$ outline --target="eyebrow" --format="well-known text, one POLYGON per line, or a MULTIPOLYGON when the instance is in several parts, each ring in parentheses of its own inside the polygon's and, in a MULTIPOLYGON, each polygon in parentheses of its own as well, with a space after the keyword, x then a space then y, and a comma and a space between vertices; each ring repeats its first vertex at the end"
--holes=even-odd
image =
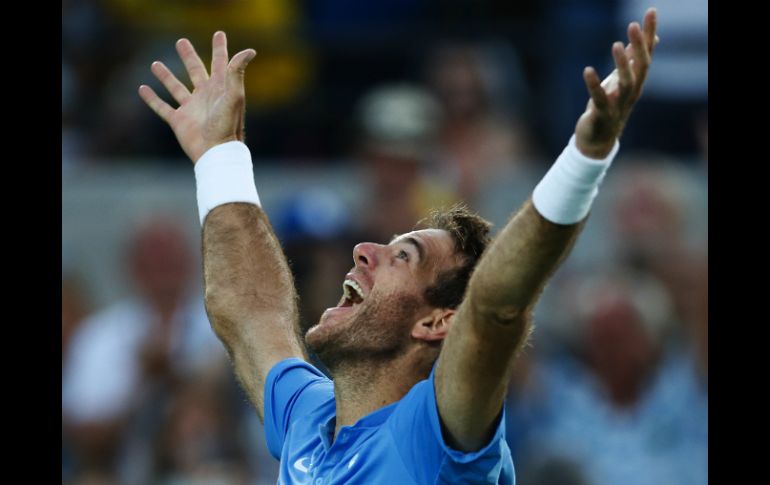
POLYGON ((416 238, 410 236, 405 238, 404 238, 403 242, 406 242, 414 245, 417 251, 420 262, 423 262, 425 258, 425 253, 424 249, 423 244, 419 242, 416 238))
POLYGON ((418 255, 419 263, 425 262, 425 252, 424 245, 419 240, 414 237, 410 236, 406 237, 399 241, 395 241, 401 236, 399 234, 395 234, 391 239, 389 244, 395 243, 393 242, 401 243, 405 242, 411 244, 416 248, 418 255))

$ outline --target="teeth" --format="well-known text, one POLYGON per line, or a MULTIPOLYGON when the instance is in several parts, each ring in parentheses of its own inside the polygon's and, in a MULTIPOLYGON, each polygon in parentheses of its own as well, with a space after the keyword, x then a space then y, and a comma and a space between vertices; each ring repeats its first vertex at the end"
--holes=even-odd
POLYGON ((350 289, 356 292, 356 293, 361 300, 365 299, 363 291, 359 285, 355 281, 351 280, 345 280, 343 284, 343 288, 344 294, 346 298, 351 299, 352 295, 350 293, 350 289))

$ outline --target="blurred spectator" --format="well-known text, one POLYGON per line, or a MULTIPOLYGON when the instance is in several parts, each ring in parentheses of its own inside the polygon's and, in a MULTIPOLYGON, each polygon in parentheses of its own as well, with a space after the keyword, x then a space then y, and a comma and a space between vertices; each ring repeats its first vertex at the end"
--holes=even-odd
POLYGON ((127 52, 127 37, 119 22, 108 13, 103 2, 95 0, 65 0, 62 4, 62 164, 63 174, 82 164, 85 158, 94 155, 96 138, 95 133, 102 124, 112 120, 111 115, 105 112, 100 104, 108 78, 116 67, 121 65, 127 52))
POLYGON ((158 437, 151 445, 154 449, 152 476, 162 484, 246 484, 248 475, 242 450, 237 441, 237 435, 231 431, 238 425, 226 399, 225 381, 207 380, 187 380, 179 387, 162 413, 158 437))
POLYGON ((62 280, 62 325, 61 329, 62 337, 62 361, 66 360, 68 353, 70 344, 72 337, 77 330, 81 322, 88 312, 88 302, 83 292, 82 285, 79 279, 72 275, 63 275, 62 280))
MULTIPOLYGON (((62 346, 62 365, 68 357, 71 340, 88 311, 88 303, 85 298, 79 278, 70 273, 65 273, 63 269, 62 284, 62 324, 61 328, 62 346)), ((76 461, 74 444, 70 437, 62 433, 62 480, 67 481, 73 477, 75 471, 76 461)), ((62 261, 65 267, 66 262, 62 261)))
POLYGON ((443 169, 451 172, 461 200, 474 206, 481 187, 498 176, 506 169, 515 175, 516 169, 529 162, 535 151, 525 122, 527 101, 529 96, 517 54, 508 46, 491 43, 479 46, 468 43, 454 43, 439 48, 428 62, 429 85, 441 103, 442 117, 439 125, 437 158, 443 169))
POLYGON ((353 235, 350 217, 351 210, 347 208, 334 192, 320 188, 314 188, 289 197, 271 217, 274 227, 291 266, 299 298, 300 319, 303 332, 317 323, 325 309, 336 304, 342 293, 341 282, 352 266, 351 248, 358 242, 353 235))
POLYGON ((243 408, 242 418, 239 423, 237 431, 239 442, 243 444, 246 455, 245 460, 250 470, 250 485, 275 485, 279 472, 279 462, 272 457, 267 448, 264 426, 251 405, 246 401, 242 401, 243 408))
POLYGON ((172 222, 159 220, 140 228, 133 237, 127 253, 128 271, 136 287, 136 294, 95 313, 87 318, 73 336, 69 352, 63 366, 62 405, 64 430, 77 446, 77 461, 85 469, 112 472, 119 449, 125 440, 123 433, 140 431, 135 422, 143 420, 142 410, 147 406, 159 406, 164 395, 179 379, 224 372, 224 352, 209 325, 199 293, 194 290, 196 280, 192 266, 192 255, 180 230, 172 222))
POLYGON ((577 466, 587 482, 595 485, 669 483, 682 485, 707 483, 708 403, 707 392, 699 377, 695 358, 677 346, 670 336, 673 315, 669 296, 664 287, 651 276, 625 270, 600 273, 576 285, 568 298, 574 323, 571 338, 572 354, 562 352, 547 356, 539 355, 527 378, 514 382, 509 399, 509 439, 519 451, 518 469, 536 468, 540 460, 565 459, 577 466))
POLYGON ((650 375, 656 368, 670 333, 673 315, 669 295, 661 284, 646 274, 629 272, 619 269, 617 274, 612 273, 605 275, 599 270, 597 275, 585 276, 571 296, 572 302, 570 306, 576 318, 584 323, 583 327, 578 326, 578 350, 593 373, 598 379, 612 404, 618 408, 629 408, 638 402, 650 375))
POLYGON ((708 264, 704 258, 695 270, 693 276, 693 287, 684 303, 684 319, 689 341, 698 359, 699 370, 708 387, 708 264))
POLYGON ((707 208, 700 205, 700 201, 686 184, 687 180, 677 172, 669 170, 672 164, 651 163, 654 158, 645 157, 635 160, 627 160, 619 175, 624 181, 622 189, 612 196, 612 209, 611 228, 616 239, 616 251, 619 258, 627 264, 642 271, 651 273, 664 284, 672 299, 675 318, 689 336, 703 363, 707 362, 707 347, 704 343, 707 339, 707 282, 707 248, 703 241, 702 228, 695 227, 705 221, 707 208))
POLYGON ((366 94, 357 107, 360 132, 357 159, 365 167, 371 191, 366 207, 356 213, 358 220, 364 221, 362 231, 369 240, 379 242, 389 241, 394 235, 410 231, 418 220, 426 216, 431 208, 453 202, 456 198, 448 182, 438 177, 430 177, 430 164, 435 154, 438 125, 441 116, 439 105, 430 93, 418 86, 406 84, 394 84, 379 87, 366 94))

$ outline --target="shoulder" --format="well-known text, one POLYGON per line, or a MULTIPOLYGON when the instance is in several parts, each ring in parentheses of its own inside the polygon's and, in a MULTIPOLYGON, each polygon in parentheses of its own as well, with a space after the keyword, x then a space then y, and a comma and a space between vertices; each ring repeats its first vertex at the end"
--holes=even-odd
POLYGON ((335 412, 334 391, 332 381, 312 365, 298 358, 287 358, 275 364, 268 373, 264 390, 264 418, 266 438, 269 450, 276 459, 280 459, 288 434, 293 435, 289 441, 303 440, 302 436, 308 436, 313 432, 317 433, 318 425, 335 412))
POLYGON ((329 386, 333 392, 333 385, 332 381, 313 365, 299 358, 288 358, 278 362, 272 367, 268 373, 266 381, 266 386, 274 386, 279 385, 283 386, 295 384, 298 385, 312 385, 329 386))
POLYGON ((416 471, 416 477, 419 483, 429 482, 437 477, 439 483, 479 483, 509 483, 505 477, 512 476, 513 465, 510 451, 505 440, 505 420, 502 412, 498 419, 497 426, 494 434, 486 445, 477 451, 468 453, 453 449, 444 439, 438 408, 436 403, 434 382, 435 368, 428 378, 417 383, 396 405, 388 421, 388 425, 405 464, 416 471))

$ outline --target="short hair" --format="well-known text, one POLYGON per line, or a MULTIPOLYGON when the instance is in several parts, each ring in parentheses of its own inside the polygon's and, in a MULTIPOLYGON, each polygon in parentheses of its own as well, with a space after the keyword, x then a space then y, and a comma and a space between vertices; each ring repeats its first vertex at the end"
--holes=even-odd
POLYGON ((417 226, 422 229, 438 229, 448 231, 454 242, 455 250, 462 258, 461 266, 441 271, 437 275, 435 283, 425 290, 424 296, 428 304, 438 308, 457 308, 463 300, 469 280, 476 265, 491 240, 489 235, 492 224, 477 214, 468 209, 464 204, 456 204, 447 209, 432 210, 428 217, 418 222, 417 226))

